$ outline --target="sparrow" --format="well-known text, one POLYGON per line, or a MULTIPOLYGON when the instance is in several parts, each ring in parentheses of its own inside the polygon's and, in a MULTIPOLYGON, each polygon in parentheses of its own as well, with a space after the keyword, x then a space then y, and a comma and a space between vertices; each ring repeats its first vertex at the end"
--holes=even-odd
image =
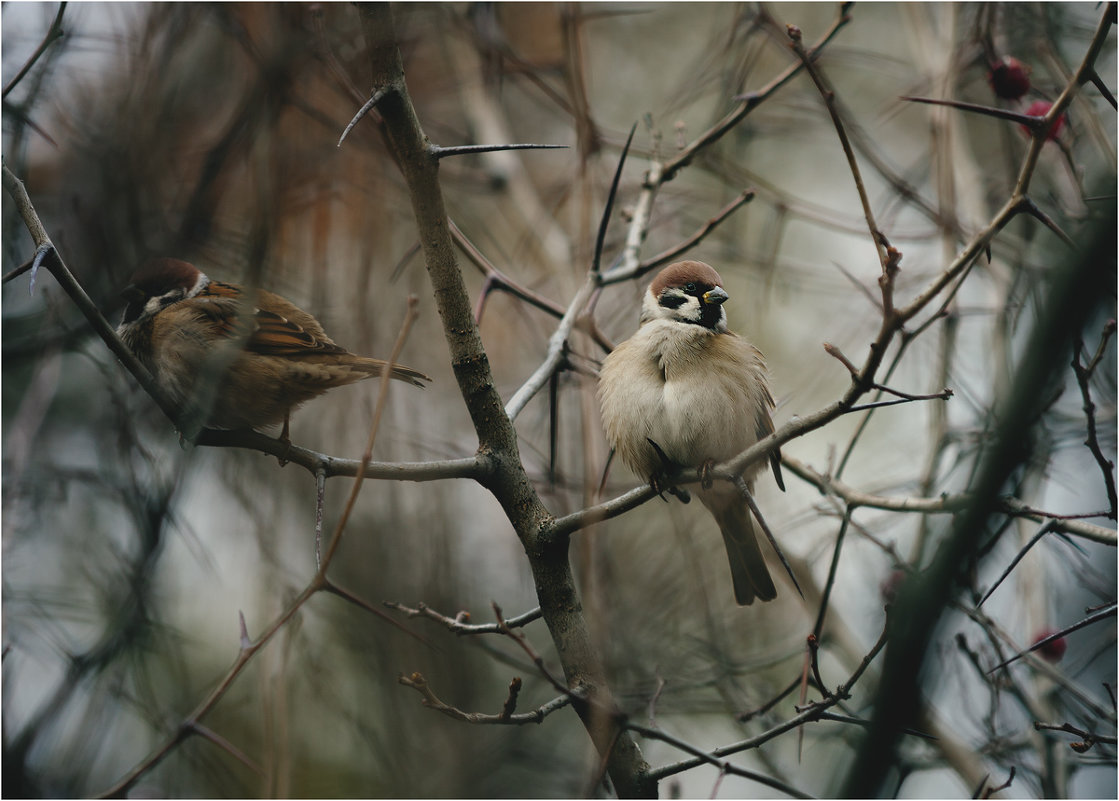
MULTIPOLYGON (((695 467, 703 471, 744 451, 774 430, 771 414, 775 404, 769 388, 764 357, 758 349, 728 329, 723 304, 730 298, 717 271, 698 260, 673 263, 658 274, 643 297, 640 326, 634 335, 609 353, 600 368, 598 394, 606 438, 624 463, 639 476, 648 478, 656 490, 661 478, 678 468, 695 467)), ((727 551, 736 599, 740 606, 776 598, 776 590, 762 555, 748 504, 733 483, 703 481, 696 494, 719 525, 727 551)), ((777 484, 784 491, 779 452, 773 452, 770 461, 777 484)), ((751 491, 761 463, 748 468, 743 477, 751 491)))
MULTIPOLYGON (((386 361, 355 355, 335 343, 313 316, 280 296, 265 290, 248 290, 236 284, 214 281, 189 262, 170 258, 157 258, 144 263, 133 275, 122 295, 127 304, 116 333, 181 408, 199 409, 208 427, 226 429, 255 429, 283 422, 281 440, 288 441, 289 415, 296 407, 332 388, 380 375, 386 361)), ((422 387, 430 378, 415 369, 392 363, 390 377, 422 387)))

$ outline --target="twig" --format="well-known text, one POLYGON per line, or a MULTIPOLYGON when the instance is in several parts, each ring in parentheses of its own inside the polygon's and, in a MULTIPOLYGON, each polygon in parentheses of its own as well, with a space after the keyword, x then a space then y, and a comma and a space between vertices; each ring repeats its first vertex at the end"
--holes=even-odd
MULTIPOLYGON (((530 712, 517 714, 507 713, 510 701, 516 697, 511 683, 510 694, 499 714, 469 713, 444 703, 434 693, 423 675, 414 671, 409 677, 402 674, 398 678, 398 683, 416 690, 421 694, 423 705, 436 710, 449 717, 467 723, 485 725, 522 725, 530 723, 540 724, 547 715, 572 704, 572 697, 568 694, 562 695, 530 712)), ((512 682, 519 682, 516 678, 512 682)))
POLYGON ((819 720, 823 712, 849 696, 849 692, 884 646, 887 633, 884 629, 878 641, 864 657, 860 664, 844 684, 837 686, 835 693, 801 711, 795 716, 751 738, 703 752, 703 756, 664 765, 650 771, 651 778, 658 781, 666 777, 689 770, 704 764, 710 764, 711 757, 718 758, 756 748, 791 730, 810 722, 819 720))
POLYGON ((1008 109, 948 99, 939 99, 910 96, 901 96, 899 100, 923 104, 944 106, 1018 123, 1031 129, 1036 129, 1043 125, 1045 117, 1029 115, 1008 109))
POLYGON ((1116 98, 1095 70, 1092 70, 1089 80, 1100 92, 1111 105, 1113 109, 1118 108, 1116 98))
POLYGON ((1114 520, 1119 509, 1114 471, 1114 463, 1106 458, 1102 450, 1098 439, 1095 416, 1095 405, 1091 399, 1090 380, 1106 349, 1107 343, 1116 330, 1116 322, 1113 318, 1105 326, 1098 346, 1094 355, 1086 366, 1081 364, 1081 354, 1083 350, 1083 341, 1078 337, 1073 345, 1073 354, 1072 367, 1080 390, 1087 428, 1087 438, 1084 444, 1089 448, 1102 474, 1109 502, 1109 517, 1114 520))
MULTIPOLYGON (((667 183, 699 153, 720 139, 752 111, 785 85, 803 69, 803 61, 791 64, 762 88, 735 96, 738 106, 708 130, 698 136, 673 159, 666 162, 659 183, 667 183)), ((852 3, 844 2, 839 5, 839 14, 828 29, 808 52, 812 60, 816 58, 843 27, 851 21, 850 10, 852 3)))
POLYGON ((557 318, 561 318, 564 313, 563 307, 551 300, 517 283, 494 265, 484 255, 465 235, 452 220, 448 220, 448 225, 455 242, 461 251, 486 277, 487 287, 481 294, 475 312, 475 321, 480 322, 482 314, 482 308, 487 294, 493 288, 501 289, 557 318))
POLYGON ((542 658, 532 647, 523 633, 514 630, 504 618, 501 609, 495 601, 492 606, 497 622, 499 632, 514 640, 537 667, 540 673, 558 690, 563 693, 571 694, 573 690, 557 678, 547 669, 542 658))
POLYGON ((796 689, 802 684, 802 679, 797 676, 785 689, 781 691, 774 697, 761 706, 754 709, 739 713, 735 716, 738 721, 743 722, 747 722, 757 716, 766 713, 796 689))
POLYGON ((428 149, 429 153, 433 158, 438 159, 453 156, 505 151, 529 150, 568 149, 566 145, 520 143, 516 144, 443 146, 430 145, 428 149))
POLYGON ((799 595, 804 599, 804 594, 795 575, 784 554, 774 536, 744 480, 740 475, 734 477, 733 482, 749 507, 758 523, 777 555, 799 595))
POLYGON ((805 793, 790 785, 775 778, 738 767, 733 764, 699 748, 684 740, 667 733, 661 729, 628 722, 626 727, 649 739, 659 740, 695 757, 696 765, 707 764, 717 767, 722 774, 729 774, 743 777, 780 791, 793 798, 810 799, 815 797, 805 793))
POLYGON ((323 523, 326 480, 325 470, 319 469, 314 472, 316 484, 316 502, 314 548, 315 564, 316 570, 321 569, 322 555, 321 547, 322 545, 323 523))
POLYGON ((818 640, 822 635, 823 627, 828 607, 831 592, 835 582, 839 560, 848 527, 851 520, 852 508, 849 504, 844 510, 844 514, 837 534, 827 579, 824 586, 816 619, 812 630, 814 635, 818 640))
POLYGON ((657 255, 638 264, 633 268, 627 269, 625 263, 603 275, 602 284, 607 285, 640 277, 657 268, 674 260, 700 243, 734 212, 755 198, 757 192, 751 188, 744 191, 734 200, 718 212, 688 238, 657 255))
POLYGON ((263 770, 243 752, 226 739, 207 727, 195 721, 189 724, 192 731, 202 737, 208 740, 224 750, 259 775, 263 775, 263 770))
POLYGON ((603 210, 602 218, 597 233, 591 268, 591 276, 597 278, 600 272, 601 257, 604 249, 606 233, 616 199, 622 172, 637 125, 635 122, 631 128, 619 158, 603 210))
POLYGON ((888 318, 892 313, 892 296, 893 278, 897 271, 897 266, 900 256, 896 251, 888 252, 889 245, 875 220, 854 152, 835 102, 835 94, 816 65, 813 56, 803 47, 801 31, 796 25, 788 25, 788 34, 793 51, 797 54, 820 93, 836 130, 858 193, 868 227, 882 265, 883 275, 881 281, 883 296, 883 315, 888 318))
POLYGON ((976 607, 981 607, 985 602, 1009 575, 1020 561, 1037 542, 1054 528, 1056 521, 1050 520, 1041 526, 1037 532, 1023 548, 1022 547, 1002 573, 991 586, 976 605, 976 607))
POLYGON ((397 362, 413 323, 417 315, 418 299, 413 295, 409 295, 407 299, 405 317, 389 357, 382 368, 378 395, 366 445, 357 474, 354 479, 349 497, 326 548, 318 574, 320 578, 325 578, 325 572, 336 551, 357 499, 365 477, 365 471, 372 458, 372 454, 384 408, 387 400, 392 365, 397 362))
POLYGON ((181 411, 171 398, 156 382, 150 373, 124 344, 62 260, 61 255, 53 245, 34 208, 23 184, 4 163, 2 168, 3 186, 13 200, 36 246, 36 261, 42 260, 42 264, 48 269, 93 328, 97 334, 171 420, 177 422, 181 416, 181 411))
POLYGON ((548 349, 544 359, 538 367, 514 394, 505 405, 505 413, 509 420, 515 420, 525 406, 547 383, 552 375, 562 362, 567 345, 567 341, 580 315, 597 288, 595 279, 592 275, 583 284, 577 292, 549 340, 548 349))
POLYGON ((380 618, 421 643, 429 647, 433 647, 431 642, 402 624, 366 600, 326 579, 323 584, 322 590, 334 595, 380 618))
MULTIPOLYGON (((871 725, 869 721, 845 715, 840 715, 829 712, 821 712, 818 719, 823 720, 852 724, 866 728, 871 725)), ((940 739, 934 735, 911 728, 903 728, 901 732, 908 735, 913 736, 932 741, 940 739)))
POLYGON ((52 43, 65 35, 62 26, 63 17, 67 4, 66 2, 61 2, 55 17, 38 47, 19 71, 4 88, 0 97, 6 98, 13 89, 25 76, 52 43))
POLYGON ((1047 730, 1061 731, 1073 734, 1082 738, 1082 741, 1070 743, 1070 748, 1078 753, 1085 753, 1098 743, 1103 743, 1115 745, 1119 742, 1115 736, 1103 735, 1093 733, 1083 730, 1068 723, 1053 724, 1034 722, 1034 729, 1038 731, 1047 730))
MULTIPOLYGON (((953 390, 946 388, 939 393, 925 394, 913 394, 894 389, 874 381, 868 388, 884 393, 893 395, 905 401, 947 400, 954 396, 953 390)), ((826 352, 841 362, 848 370, 853 379, 859 380, 859 370, 842 352, 839 348, 826 341, 823 346, 826 352)), ((850 408, 848 412, 857 411, 870 408, 877 408, 883 406, 896 405, 897 401, 872 403, 850 408)))
POLYGON ((1021 658, 1025 655, 1041 648, 1053 641, 1085 627, 1110 617, 1116 617, 1116 603, 1111 603, 1102 610, 1088 616, 1076 623, 1039 640, 1023 651, 991 668, 986 672, 991 673, 1004 668, 1021 658))
POLYGON ((807 664, 801 680, 801 704, 803 705, 806 699, 807 677, 807 672, 810 668, 812 677, 816 685, 825 696, 830 694, 825 685, 820 674, 818 657, 820 642, 818 637, 811 633, 806 638, 806 658, 807 664))
MULTIPOLYGON (((452 619, 433 610, 425 604, 420 603, 414 609, 395 602, 385 601, 385 606, 403 613, 410 617, 425 617, 441 624, 454 633, 460 635, 467 635, 491 633, 504 633, 500 625, 496 623, 486 624, 472 624, 467 622, 470 618, 470 614, 464 611, 460 612, 452 619)), ((520 628, 542 617, 541 608, 537 607, 527 612, 505 621, 505 626, 509 628, 520 628)))

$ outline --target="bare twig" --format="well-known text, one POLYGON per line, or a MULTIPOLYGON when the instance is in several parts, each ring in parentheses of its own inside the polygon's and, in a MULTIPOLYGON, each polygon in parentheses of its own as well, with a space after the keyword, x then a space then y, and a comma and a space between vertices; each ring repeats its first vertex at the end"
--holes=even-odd
POLYGON ((821 719, 822 714, 828 709, 847 697, 849 692, 881 650, 885 642, 887 632, 883 631, 882 636, 845 683, 836 688, 835 693, 801 711, 795 716, 751 738, 706 751, 703 756, 664 765, 651 771, 651 776, 657 780, 706 764, 710 764, 711 758, 719 758, 759 747, 790 730, 821 719))
POLYGON ((387 398, 392 366, 398 359, 417 314, 418 301, 415 296, 410 295, 407 300, 405 317, 389 358, 384 364, 381 371, 379 390, 365 450, 346 505, 326 548, 318 574, 325 579, 325 570, 331 561, 340 543, 342 534, 348 522, 364 481, 366 469, 372 458, 372 453, 387 398))
POLYGON ((1015 556, 1000 576, 995 581, 976 605, 978 607, 982 606, 985 602, 1009 575, 1020 561, 1037 542, 1048 533, 1053 530, 1056 521, 1051 520, 1046 522, 1018 553, 1015 556))
POLYGON ((1026 654, 1042 648, 1052 642, 1080 629, 1111 617, 1116 617, 1116 603, 1111 603, 1102 610, 1089 615, 1071 626, 1066 627, 1035 642, 1028 648, 1012 657, 1001 662, 988 670, 990 674, 1004 668, 1021 658, 1026 654))
POLYGON ((822 635, 823 628, 831 592, 834 585, 843 544, 847 530, 849 526, 853 509, 849 504, 845 509, 841 524, 836 538, 828 574, 813 629, 813 634, 818 640, 822 635))
POLYGON ((680 738, 674 736, 658 728, 627 722, 626 727, 649 739, 658 740, 694 756, 697 764, 708 764, 719 768, 721 774, 736 775, 775 789, 793 798, 809 799, 813 797, 784 782, 772 777, 742 768, 703 750, 680 738))
MULTIPOLYGON (((667 183, 699 153, 721 138, 740 123, 747 115, 785 85, 804 68, 803 60, 790 65, 762 88, 741 94, 734 98, 738 103, 737 107, 689 144, 674 158, 665 163, 659 183, 667 183)), ((808 52, 811 59, 815 59, 847 23, 851 22, 850 11, 852 3, 844 2, 839 5, 839 14, 828 29, 808 52)))
POLYGON ((517 144, 441 146, 430 145, 428 151, 433 158, 438 159, 453 156, 505 151, 530 150, 567 149, 567 145, 519 143, 517 144))
POLYGON ((746 502, 762 530, 786 571, 794 587, 803 600, 804 593, 790 565, 763 516, 752 494, 741 476, 735 476, 733 480, 740 494, 746 502))
POLYGON ((1068 723, 1054 724, 1035 722, 1034 729, 1039 731, 1046 730, 1060 731, 1070 733, 1082 738, 1081 741, 1069 743, 1070 748, 1078 753, 1084 753, 1089 750, 1097 743, 1103 743, 1115 745, 1119 742, 1115 736, 1097 734, 1083 730, 1068 723))
POLYGON ((1105 457, 1101 448, 1097 433, 1095 415, 1095 405, 1091 399, 1090 380, 1105 351, 1109 340, 1116 330, 1116 323, 1113 318, 1105 326, 1095 353, 1087 365, 1081 365, 1081 354, 1083 350, 1083 341, 1079 338, 1074 342, 1072 366, 1081 393, 1088 435, 1085 444, 1092 454, 1102 474, 1109 502, 1109 517, 1114 520, 1119 510, 1114 470, 1114 463, 1105 457))
POLYGON ((718 212, 688 238, 652 258, 642 261, 633 268, 628 269, 625 263, 603 275, 602 282, 603 286, 643 276, 653 270, 674 260, 699 244, 721 224, 740 208, 755 198, 757 192, 751 188, 744 191, 734 200, 718 212))
MULTIPOLYGON (((441 624, 454 633, 460 635, 466 635, 490 633, 504 633, 501 624, 496 623, 486 624, 469 624, 470 614, 464 611, 460 612, 453 618, 441 614, 422 603, 413 608, 394 602, 385 601, 385 605, 403 613, 410 617, 425 617, 441 624)), ((542 617, 541 609, 538 607, 522 614, 504 621, 504 626, 511 629, 522 627, 542 617)))
MULTIPOLYGON (((414 671, 410 676, 399 675, 398 682, 403 685, 414 689, 421 694, 423 705, 436 710, 449 717, 467 723, 483 725, 522 725, 530 723, 539 724, 551 713, 569 706, 572 702, 572 698, 569 694, 562 695, 530 712, 514 714, 509 711, 510 700, 516 697, 511 684, 509 697, 506 701, 501 712, 496 714, 476 713, 469 713, 444 703, 435 694, 422 674, 414 671)), ((516 689, 519 693, 519 683, 516 689)), ((518 678, 512 682, 519 682, 518 678)))
POLYGON ((617 195, 622 172, 637 125, 635 122, 631 128, 619 158, 604 207, 601 221, 598 230, 591 268, 591 275, 597 277, 600 272, 601 258, 605 244, 605 239, 617 195))
POLYGON ((65 35, 62 25, 63 18, 67 3, 61 2, 55 17, 40 44, 14 77, 4 88, 0 97, 5 98, 26 75, 51 44, 65 35))

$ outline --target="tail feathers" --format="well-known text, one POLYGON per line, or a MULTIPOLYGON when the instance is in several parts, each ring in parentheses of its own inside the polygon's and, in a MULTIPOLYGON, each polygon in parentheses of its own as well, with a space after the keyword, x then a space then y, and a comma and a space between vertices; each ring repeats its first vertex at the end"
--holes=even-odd
POLYGON ((750 605, 756 599, 763 601, 773 600, 777 593, 759 546, 750 512, 743 502, 728 504, 724 509, 712 510, 721 530, 728 555, 736 599, 739 605, 750 605))
MULTIPOLYGON (((425 387, 424 382, 431 382, 431 378, 418 370, 399 364, 392 364, 390 370, 391 378, 407 382, 416 386, 425 387)), ((377 378, 387 361, 363 356, 357 366, 369 377, 377 378)))

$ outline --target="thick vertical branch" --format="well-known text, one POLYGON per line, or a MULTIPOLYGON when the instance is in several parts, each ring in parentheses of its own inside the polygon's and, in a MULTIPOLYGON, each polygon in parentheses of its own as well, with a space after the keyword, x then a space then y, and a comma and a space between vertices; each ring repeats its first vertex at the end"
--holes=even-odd
POLYGON ((655 796, 656 784, 647 777, 648 767, 632 738, 621 730, 619 716, 606 684, 602 663, 592 645, 568 559, 568 538, 547 536, 555 522, 532 487, 519 457, 515 430, 497 392, 463 279, 455 260, 453 244, 438 177, 438 162, 417 118, 407 89, 388 4, 359 4, 359 11, 372 62, 373 90, 385 93, 378 104, 388 138, 408 187, 429 277, 449 348, 454 372, 479 440, 479 456, 490 468, 483 482, 501 504, 523 544, 530 563, 541 607, 570 687, 587 700, 575 705, 605 763, 619 796, 655 796))

